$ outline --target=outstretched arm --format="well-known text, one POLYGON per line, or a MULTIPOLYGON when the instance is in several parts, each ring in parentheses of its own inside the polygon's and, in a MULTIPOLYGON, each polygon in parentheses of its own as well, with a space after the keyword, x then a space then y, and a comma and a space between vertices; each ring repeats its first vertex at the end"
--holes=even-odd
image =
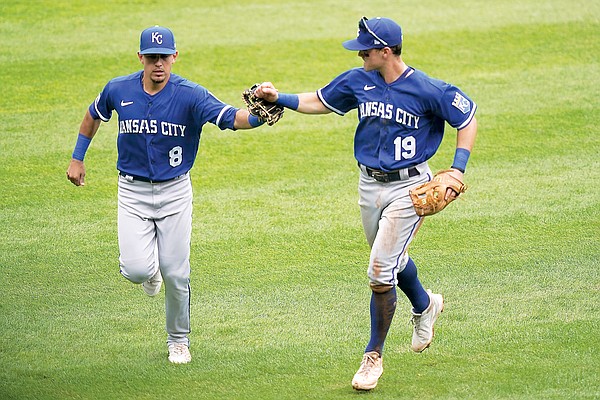
POLYGON ((326 114, 331 112, 320 100, 316 92, 302 93, 296 95, 280 94, 271 82, 264 82, 256 90, 256 95, 270 102, 276 103, 304 114, 326 114), (285 98, 285 96, 291 96, 292 104, 288 104, 285 98), (296 103, 296 98, 297 96, 297 106, 296 103))

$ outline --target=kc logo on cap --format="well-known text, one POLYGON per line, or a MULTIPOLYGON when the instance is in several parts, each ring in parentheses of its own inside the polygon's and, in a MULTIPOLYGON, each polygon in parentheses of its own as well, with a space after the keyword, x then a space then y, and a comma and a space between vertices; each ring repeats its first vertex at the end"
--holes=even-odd
POLYGON ((161 45, 163 42, 162 37, 163 37, 161 33, 160 35, 160 32, 152 32, 152 42, 161 45))
POLYGON ((176 54, 176 46, 173 33, 167 28, 156 25, 156 26, 145 29, 141 34, 140 41, 140 54, 176 54))

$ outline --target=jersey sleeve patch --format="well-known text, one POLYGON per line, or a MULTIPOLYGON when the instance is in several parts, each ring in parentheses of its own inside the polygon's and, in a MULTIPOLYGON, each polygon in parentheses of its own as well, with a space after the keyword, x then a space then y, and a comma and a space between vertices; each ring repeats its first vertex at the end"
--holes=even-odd
POLYGON ((463 96, 458 92, 457 91, 453 100, 452 105, 453 106, 459 110, 464 114, 468 114, 471 110, 470 101, 463 96))

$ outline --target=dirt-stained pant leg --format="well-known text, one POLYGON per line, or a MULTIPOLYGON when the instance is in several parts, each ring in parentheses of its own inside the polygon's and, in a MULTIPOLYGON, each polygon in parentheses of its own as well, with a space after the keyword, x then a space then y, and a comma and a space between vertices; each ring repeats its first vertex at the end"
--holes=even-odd
POLYGON ((409 196, 409 189, 430 179, 430 171, 426 164, 419 166, 420 175, 401 181, 386 183, 378 182, 361 171, 359 183, 359 203, 364 231, 371 250, 368 272, 371 287, 375 289, 395 286, 397 282, 397 273, 403 270, 408 260, 407 249, 423 220, 416 215, 409 196))

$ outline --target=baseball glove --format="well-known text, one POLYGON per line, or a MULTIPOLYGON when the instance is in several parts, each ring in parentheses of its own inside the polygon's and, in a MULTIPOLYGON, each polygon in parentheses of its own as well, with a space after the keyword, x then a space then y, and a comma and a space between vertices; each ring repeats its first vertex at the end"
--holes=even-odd
POLYGON ((426 216, 435 214, 443 210, 446 206, 467 189, 465 184, 450 174, 450 170, 443 170, 436 173, 432 180, 417 187, 409 191, 410 197, 413 203, 416 213, 420 216, 426 216), (456 193, 456 197, 446 200, 445 197, 448 187, 456 193))
POLYGON ((242 93, 242 97, 247 106, 249 112, 265 122, 270 126, 274 124, 283 116, 284 108, 281 106, 258 97, 254 93, 259 84, 254 84, 254 85, 242 93))

